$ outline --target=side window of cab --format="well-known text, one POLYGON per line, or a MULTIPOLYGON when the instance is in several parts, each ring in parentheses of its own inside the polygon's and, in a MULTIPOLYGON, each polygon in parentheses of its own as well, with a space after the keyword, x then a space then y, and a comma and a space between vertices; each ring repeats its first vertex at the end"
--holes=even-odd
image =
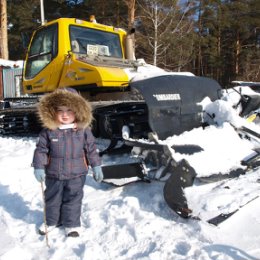
POLYGON ((38 30, 35 34, 31 43, 27 60, 25 70, 25 77, 28 79, 35 77, 38 73, 48 65, 57 55, 58 50, 57 49, 57 44, 58 26, 56 23, 45 28, 38 30))

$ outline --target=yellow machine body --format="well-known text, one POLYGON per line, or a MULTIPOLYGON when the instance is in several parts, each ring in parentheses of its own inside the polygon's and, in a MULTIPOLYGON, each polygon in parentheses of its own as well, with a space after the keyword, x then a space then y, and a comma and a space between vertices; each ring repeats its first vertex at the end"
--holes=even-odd
POLYGON ((125 73, 124 68, 129 66, 125 57, 125 46, 126 32, 121 29, 97 23, 84 21, 73 18, 61 18, 45 24, 39 28, 34 32, 27 52, 23 74, 23 87, 24 93, 33 94, 50 92, 60 87, 73 87, 79 90, 101 92, 107 89, 121 89, 127 87, 129 83, 128 75, 125 73))

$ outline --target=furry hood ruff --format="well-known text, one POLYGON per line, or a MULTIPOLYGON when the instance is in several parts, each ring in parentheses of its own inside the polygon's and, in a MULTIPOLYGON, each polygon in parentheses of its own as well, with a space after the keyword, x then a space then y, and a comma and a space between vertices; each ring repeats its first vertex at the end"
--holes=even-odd
POLYGON ((75 123, 77 123, 77 129, 83 129, 87 127, 91 124, 93 118, 92 115, 92 111, 90 103, 87 101, 79 94, 75 90, 69 89, 71 90, 62 89, 58 89, 53 92, 45 95, 40 99, 38 106, 38 114, 43 126, 49 129, 54 130, 58 128, 60 124, 56 120, 56 113, 58 106, 65 106, 71 109, 75 114, 75 119, 76 117, 75 123))

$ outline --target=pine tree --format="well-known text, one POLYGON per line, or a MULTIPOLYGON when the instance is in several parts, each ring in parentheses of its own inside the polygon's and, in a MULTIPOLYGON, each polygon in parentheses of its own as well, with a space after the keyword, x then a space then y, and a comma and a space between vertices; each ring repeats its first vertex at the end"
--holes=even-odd
POLYGON ((6 0, 0 0, 0 12, 1 16, 0 23, 0 58, 8 60, 9 59, 8 44, 7 24, 7 4, 6 0))
POLYGON ((212 77, 220 81, 222 85, 226 85, 235 79, 248 80, 249 76, 253 74, 259 75, 259 66, 257 66, 257 58, 259 63, 259 49, 256 48, 257 37, 258 33, 256 28, 259 26, 259 13, 256 12, 259 10, 259 1, 253 0, 240 1, 198 0, 196 4, 197 29, 198 40, 195 48, 196 58, 194 62, 196 70, 195 74, 212 77))
POLYGON ((259 50, 256 46, 256 40, 258 33, 257 29, 260 25, 259 6, 259 1, 251 0, 242 1, 226 1, 225 4, 228 9, 229 24, 228 25, 223 32, 223 38, 225 37, 229 47, 229 49, 223 49, 222 55, 224 55, 227 62, 231 60, 230 66, 227 66, 225 72, 223 73, 224 77, 223 79, 226 83, 236 79, 243 80, 256 80, 257 78, 252 75, 252 73, 259 76, 259 57, 260 59, 259 50), (258 59, 258 65, 256 64, 258 59))

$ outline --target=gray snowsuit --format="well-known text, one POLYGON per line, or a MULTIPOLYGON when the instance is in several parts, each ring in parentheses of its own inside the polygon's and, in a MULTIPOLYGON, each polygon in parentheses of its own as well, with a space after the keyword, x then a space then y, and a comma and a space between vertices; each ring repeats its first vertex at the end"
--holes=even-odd
POLYGON ((45 95, 41 100, 38 107, 39 115, 45 127, 39 135, 39 139, 35 149, 32 166, 36 169, 45 169, 46 174, 46 178, 45 182, 46 186, 45 192, 46 214, 47 225, 50 226, 62 224, 66 227, 80 227, 80 222, 81 208, 83 196, 83 189, 87 172, 88 172, 88 165, 93 167, 101 165, 101 160, 96 150, 95 140, 89 127, 92 117, 91 110, 88 103, 80 95, 64 90, 58 90, 50 94, 45 95), (58 129, 59 124, 55 120, 55 111, 58 106, 67 106, 74 112, 76 117, 77 129, 58 129), (85 116, 81 114, 85 112, 85 116))

